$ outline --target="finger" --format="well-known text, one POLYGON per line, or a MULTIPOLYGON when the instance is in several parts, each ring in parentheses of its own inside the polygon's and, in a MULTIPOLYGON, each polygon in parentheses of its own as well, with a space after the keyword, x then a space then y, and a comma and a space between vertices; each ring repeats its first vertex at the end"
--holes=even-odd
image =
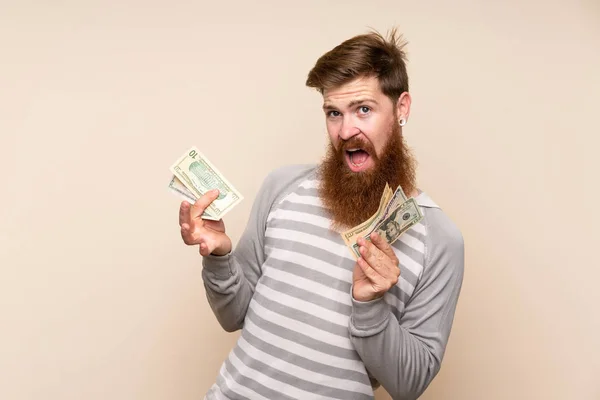
POLYGON ((377 273, 380 275, 384 272, 381 267, 381 259, 383 258, 384 254, 372 244, 368 241, 361 238, 357 242, 359 245, 359 253, 361 254, 361 258, 377 273))
POLYGON ((181 226, 181 231, 180 229, 182 239, 186 245, 194 245, 199 243, 199 238, 194 236, 194 234, 189 223, 183 223, 181 226))
POLYGON ((199 247, 199 251, 202 256, 207 256, 212 253, 213 249, 214 251, 214 246, 211 246, 209 242, 205 241, 204 241, 200 243, 199 247))
POLYGON ((359 266, 368 279, 371 281, 374 286, 381 287, 385 285, 385 279, 366 262, 363 258, 358 258, 357 262, 359 266))
POLYGON ((218 240, 217 239, 217 238, 209 235, 205 235, 200 238, 199 249, 199 251, 202 256, 207 256, 212 253, 216 249, 218 240))
POLYGON ((396 280, 399 275, 399 270, 393 260, 385 253, 372 243, 361 238, 360 243, 363 244, 359 247, 359 251, 367 263, 381 276, 395 283, 396 280))
POLYGON ((182 201, 179 211, 179 225, 181 226, 185 223, 189 224, 191 222, 190 217, 190 213, 191 205, 190 203, 186 201, 182 201))
POLYGON ((209 191, 197 200, 191 208, 191 215, 190 215, 192 219, 196 219, 202 215, 207 207, 217 198, 219 193, 218 189, 214 189, 209 191))
POLYGON ((380 250, 387 255, 394 264, 398 265, 399 261, 392 247, 381 235, 374 231, 370 236, 372 243, 380 250))

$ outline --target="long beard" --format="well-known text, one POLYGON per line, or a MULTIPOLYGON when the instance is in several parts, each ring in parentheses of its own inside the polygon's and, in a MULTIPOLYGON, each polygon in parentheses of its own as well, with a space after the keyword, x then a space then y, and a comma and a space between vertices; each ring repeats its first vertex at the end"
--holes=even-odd
POLYGON ((415 177, 416 163, 403 139, 398 125, 393 124, 389 138, 380 156, 376 155, 374 150, 370 144, 352 139, 345 143, 341 143, 337 151, 330 141, 327 153, 319 169, 321 181, 319 188, 319 193, 323 204, 329 213, 333 223, 332 229, 341 230, 355 226, 366 220, 376 212, 386 183, 394 190, 400 185, 408 197, 415 188, 415 177), (369 170, 356 173, 351 171, 345 162, 345 151, 356 146, 359 142, 374 160, 374 167, 369 170))

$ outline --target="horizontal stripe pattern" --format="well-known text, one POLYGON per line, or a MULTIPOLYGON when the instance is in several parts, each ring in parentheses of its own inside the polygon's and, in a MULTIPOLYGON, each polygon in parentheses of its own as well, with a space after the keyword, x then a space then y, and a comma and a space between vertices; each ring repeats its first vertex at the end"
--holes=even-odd
MULTIPOLYGON (((320 280, 329 278, 345 282, 350 285, 352 282, 352 271, 350 268, 335 264, 336 259, 332 257, 329 259, 319 258, 312 254, 308 254, 278 247, 267 247, 267 253, 269 254, 268 259, 265 264, 280 269, 286 269, 287 272, 294 274, 299 272, 301 268, 311 272, 306 272, 306 276, 312 273, 319 276, 320 280)), ((285 241, 272 240, 271 242, 276 246, 279 244, 285 244, 285 241)))
POLYGON ((313 389, 311 385, 316 384, 320 386, 316 392, 325 392, 331 389, 335 397, 345 399, 348 395, 347 390, 368 394, 372 389, 370 385, 342 378, 335 378, 329 375, 321 375, 319 380, 315 380, 315 374, 310 370, 282 359, 277 356, 273 356, 258 349, 253 346, 242 336, 239 341, 237 348, 242 351, 237 356, 243 361, 248 361, 249 358, 260 360, 261 366, 261 372, 285 382, 291 386, 309 391, 313 389), (335 396, 335 392, 340 392, 336 395, 335 396))
POLYGON ((305 369, 317 372, 322 375, 343 379, 350 380, 354 382, 362 382, 365 378, 364 372, 360 372, 350 369, 345 369, 340 365, 332 365, 312 359, 307 355, 299 354, 294 354, 275 345, 252 334, 249 330, 244 330, 242 336, 246 341, 256 348, 266 353, 284 360, 289 360, 293 358, 295 363, 299 366, 305 369))
MULTIPOLYGON (((337 317, 338 321, 331 322, 321 316, 317 316, 310 311, 317 312, 317 308, 303 310, 301 306, 291 307, 281 301, 274 300, 264 295, 266 289, 264 286, 261 291, 256 291, 254 304, 252 310, 264 319, 285 327, 292 330, 300 332, 310 337, 333 346, 341 347, 352 350, 352 345, 350 342, 346 331, 348 323, 348 316, 345 325, 340 321, 341 317, 337 317)), ((288 300, 286 303, 293 303, 288 300)))
POLYGON ((270 222, 274 219, 297 221, 305 221, 317 226, 327 229, 330 225, 330 221, 322 208, 313 205, 301 204, 285 202, 286 209, 279 209, 269 215, 267 222, 270 222))
POLYGON ((331 290, 325 286, 313 281, 304 280, 304 278, 299 278, 295 281, 290 281, 286 282, 285 278, 291 275, 281 271, 269 268, 266 272, 264 278, 261 283, 272 288, 277 292, 285 293, 297 299, 307 299, 305 301, 328 310, 336 310, 342 315, 346 315, 350 312, 351 302, 346 293, 331 290), (275 275, 282 279, 270 278, 275 275), (314 291, 309 289, 314 287, 314 291))
MULTIPOLYGON (((353 271, 357 263, 339 234, 330 229, 331 223, 318 196, 319 181, 309 179, 302 182, 291 192, 282 197, 273 207, 268 217, 264 243, 266 259, 246 316, 241 336, 222 367, 216 383, 207 394, 207 399, 356 399, 373 399, 373 391, 364 365, 355 351, 349 336, 348 325, 352 309, 351 288, 353 271)), ((412 227, 394 243, 393 249, 400 262, 401 274, 398 283, 385 294, 384 299, 391 307, 393 313, 400 318, 422 274, 425 250, 426 227, 422 222, 412 227)))
POLYGON ((340 368, 365 373, 364 367, 355 351, 329 345, 321 341, 313 339, 302 332, 294 331, 286 327, 267 321, 255 312, 256 308, 251 306, 248 312, 249 317, 245 323, 250 333, 267 341, 282 350, 292 355, 291 359, 298 356, 310 357, 313 360, 325 364, 330 364, 340 368))
POLYGON ((322 296, 327 298, 349 306, 351 305, 351 301, 348 296, 351 286, 351 275, 345 270, 341 270, 339 274, 327 274, 315 269, 308 268, 298 263, 287 262, 271 257, 268 263, 263 266, 263 274, 267 277, 271 277, 282 282, 286 282, 293 286, 310 291, 312 296, 322 296))

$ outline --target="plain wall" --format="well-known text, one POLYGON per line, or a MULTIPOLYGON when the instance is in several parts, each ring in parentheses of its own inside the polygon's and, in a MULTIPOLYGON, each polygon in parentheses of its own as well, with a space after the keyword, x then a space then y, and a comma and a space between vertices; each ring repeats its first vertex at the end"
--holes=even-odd
POLYGON ((460 227, 467 242, 465 280, 442 370, 422 399, 600 399, 600 311, 598 246, 600 63, 600 3, 596 1, 312 1, 72 1, 0 1, 0 398, 8 400, 200 399, 214 381, 219 367, 240 333, 226 334, 218 325, 205 299, 198 251, 181 243, 177 218, 179 199, 167 190, 170 164, 195 144, 246 197, 225 219, 229 234, 237 242, 262 179, 269 171, 284 164, 320 162, 327 141, 320 95, 304 86, 306 75, 319 56, 347 38, 374 28, 384 33, 395 24, 407 38, 413 111, 404 132, 419 161, 419 187, 428 192, 460 227))

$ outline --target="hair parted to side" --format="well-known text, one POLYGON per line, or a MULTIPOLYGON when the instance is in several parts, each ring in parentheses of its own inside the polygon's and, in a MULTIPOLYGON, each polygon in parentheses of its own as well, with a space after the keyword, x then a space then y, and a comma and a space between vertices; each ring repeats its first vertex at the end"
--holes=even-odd
POLYGON ((406 66, 406 55, 403 49, 406 43, 398 33, 396 28, 392 28, 387 40, 379 33, 373 30, 369 33, 355 36, 341 43, 320 57, 308 75, 306 83, 308 87, 315 88, 321 93, 329 89, 341 86, 357 78, 374 76, 378 78, 381 90, 387 96, 395 103, 403 92, 407 92, 409 88, 406 66))

